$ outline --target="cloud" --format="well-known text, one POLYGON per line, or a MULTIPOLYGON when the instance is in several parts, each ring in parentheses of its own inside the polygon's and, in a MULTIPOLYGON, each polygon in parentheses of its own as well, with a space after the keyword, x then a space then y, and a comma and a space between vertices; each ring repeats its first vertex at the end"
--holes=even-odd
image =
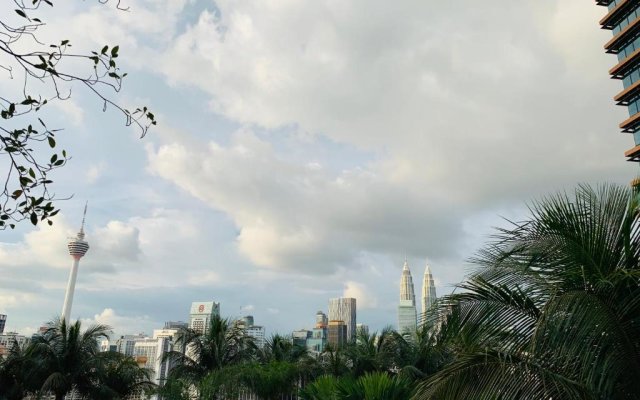
POLYGON ((571 38, 586 35, 597 41, 599 30, 595 21, 566 24, 566 15, 594 16, 596 7, 574 1, 557 7, 542 7, 532 2, 485 2, 480 9, 470 0, 457 4, 417 2, 396 7, 384 2, 358 2, 339 5, 332 1, 308 3, 247 1, 217 1, 218 11, 204 11, 159 54, 161 62, 153 63, 171 85, 197 87, 209 96, 212 110, 238 124, 266 130, 270 136, 260 138, 243 129, 232 136, 228 145, 223 139, 194 144, 190 139, 171 139, 150 152, 150 170, 231 217, 238 228, 237 248, 257 266, 329 274, 342 265, 353 265, 363 252, 407 252, 437 260, 460 256, 464 220, 488 209, 495 210, 583 181, 626 180, 622 153, 632 141, 613 132, 617 122, 609 98, 616 85, 605 78, 609 60, 598 43, 576 49, 571 38), (286 151, 299 151, 305 145, 299 137, 290 138, 292 131, 310 134, 320 152, 338 145, 367 156, 336 172, 310 150, 301 151, 306 160, 291 160, 286 151), (576 51, 582 55, 579 74, 573 62, 576 51))
POLYGON ((19 293, 15 293, 5 294, 7 293, 0 294, 0 313, 6 314, 8 309, 15 307, 19 305, 23 305, 26 303, 32 303, 35 298, 34 294, 30 293, 21 292, 19 293))
MULTIPOLYGON (((113 338, 123 334, 131 334, 133 329, 143 329, 152 326, 160 327, 161 325, 156 321, 152 321, 150 317, 145 315, 141 316, 127 316, 119 315, 113 308, 104 308, 99 314, 95 314, 92 318, 81 319, 82 325, 85 329, 91 325, 98 324, 109 326, 114 334, 110 335, 113 338)), ((147 334, 151 335, 151 331, 146 331, 147 334)))
POLYGON ((99 228, 93 232, 92 242, 96 243, 96 258, 100 259, 109 258, 116 260, 136 261, 139 257, 141 253, 139 236, 141 231, 136 227, 121 221, 109 221, 105 227, 99 228))
POLYGON ((349 281, 345 283, 344 293, 343 291, 343 297, 349 297, 356 298, 357 305, 358 309, 367 309, 376 308, 378 304, 377 298, 369 288, 364 285, 364 284, 352 281, 349 281))
POLYGON ((305 165, 282 160, 270 145, 247 131, 236 133, 230 146, 224 147, 211 141, 207 146, 188 146, 177 143, 162 146, 149 152, 149 169, 175 184, 206 203, 229 214, 240 229, 237 240, 239 250, 256 265, 268 268, 294 270, 309 273, 332 273, 339 265, 348 264, 362 251, 375 252, 402 249, 418 250, 428 245, 427 250, 437 256, 451 250, 455 243, 442 240, 443 234, 455 228, 446 223, 438 213, 445 200, 429 192, 416 192, 412 189, 395 183, 387 177, 358 168, 334 174, 328 171, 309 169, 305 165))
MULTIPOLYGON (((66 248, 70 239, 75 238, 78 228, 72 228, 66 221, 65 217, 61 215, 55 218, 55 223, 51 226, 40 224, 32 231, 25 234, 22 241, 15 243, 0 243, 0 263, 7 266, 20 266, 37 264, 55 268, 68 268, 71 262, 66 248)), ((89 257, 83 258, 83 265, 89 267, 104 264, 111 264, 123 260, 136 260, 140 252, 139 243, 139 231, 134 227, 120 221, 110 221, 105 226, 94 229, 85 228, 90 246, 89 257)))
POLYGON ((86 175, 86 179, 89 184, 93 184, 97 182, 97 181, 103 174, 106 168, 106 166, 104 162, 99 162, 101 163, 91 165, 87 170, 86 175))

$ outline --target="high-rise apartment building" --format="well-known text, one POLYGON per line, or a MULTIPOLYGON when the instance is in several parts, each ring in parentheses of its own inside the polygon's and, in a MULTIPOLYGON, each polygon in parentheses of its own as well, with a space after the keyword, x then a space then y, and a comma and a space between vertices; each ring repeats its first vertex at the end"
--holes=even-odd
POLYGON ((603 29, 611 30, 614 37, 604 45, 606 52, 616 54, 618 63, 609 70, 610 78, 622 80, 623 90, 613 97, 616 104, 627 107, 630 116, 618 125, 623 132, 632 134, 635 146, 626 151, 625 155, 629 161, 640 161, 640 0, 596 0, 597 5, 606 6, 608 10, 605 16, 600 20, 600 24, 603 29))
POLYGON ((134 355, 135 342, 146 339, 146 335, 142 334, 135 335, 125 335, 116 340, 116 351, 122 354, 133 357, 134 355))
POLYGON ((0 334, 0 359, 9 353, 10 350, 14 345, 16 343, 21 347, 25 346, 29 341, 29 338, 23 335, 21 335, 15 332, 9 332, 0 334))
POLYGON ((356 328, 356 298, 334 298, 329 300, 328 315, 329 322, 334 321, 343 321, 347 328, 346 335, 346 341, 352 341, 355 336, 356 328))
POLYGON ((254 325, 254 316, 248 315, 235 322, 244 329, 246 335, 253 338, 255 343, 258 348, 262 348, 266 345, 265 331, 265 327, 261 326, 254 325))
MULTIPOLYGON (((164 359, 167 352, 171 351, 173 347, 173 343, 170 337, 147 338, 136 340, 134 347, 134 357, 139 365, 147 369, 151 372, 152 382, 159 386, 165 383, 170 368, 170 362, 164 359)), ((156 399, 158 396, 152 396, 151 400, 156 399)))
POLYGON ((190 309, 189 328, 201 333, 207 333, 209 329, 211 320, 215 316, 220 316, 220 304, 215 302, 193 302, 190 309))
POLYGON ((347 329, 347 325, 341 320, 330 320, 328 323, 327 333, 327 337, 328 343, 335 349, 343 347, 347 342, 348 338, 347 329))
POLYGON ((5 327, 7 316, 3 314, 0 314, 0 334, 3 334, 5 327))
POLYGON ((423 277, 422 298, 422 312, 420 320, 421 324, 427 321, 427 313, 431 308, 434 304, 436 300, 436 291, 434 282, 429 265, 427 263, 423 277))
POLYGON ((417 317, 415 297, 414 286, 410 269, 407 261, 405 258, 400 283, 400 300, 398 308, 398 332, 402 334, 415 334, 417 327, 417 317))
POLYGON ((65 321, 68 325, 71 311, 80 259, 86 254, 89 248, 89 244, 83 239, 85 238, 84 227, 87 209, 87 205, 85 205, 82 222, 80 230, 75 238, 71 239, 68 245, 69 254, 70 254, 73 260, 72 267, 69 275, 61 317, 65 321))

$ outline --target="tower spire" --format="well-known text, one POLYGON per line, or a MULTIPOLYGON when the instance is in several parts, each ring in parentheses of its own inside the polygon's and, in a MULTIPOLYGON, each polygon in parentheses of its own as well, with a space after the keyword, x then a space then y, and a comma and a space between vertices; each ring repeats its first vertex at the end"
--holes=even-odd
POLYGON ((427 314, 432 307, 436 301, 436 290, 434 281, 428 261, 425 266, 425 271, 423 276, 422 297, 422 311, 421 320, 423 324, 427 319, 427 314))
POLYGON ((69 321, 70 314, 73 300, 78 269, 80 259, 85 255, 89 248, 89 244, 84 240, 85 236, 84 230, 88 201, 85 205, 82 222, 80 230, 75 238, 70 238, 68 245, 69 253, 73 260, 71 270, 69 276, 61 317, 67 324, 69 321))
POLYGON ((86 216, 88 204, 88 199, 85 204, 82 221, 81 225, 80 232, 84 233, 84 228, 86 216))

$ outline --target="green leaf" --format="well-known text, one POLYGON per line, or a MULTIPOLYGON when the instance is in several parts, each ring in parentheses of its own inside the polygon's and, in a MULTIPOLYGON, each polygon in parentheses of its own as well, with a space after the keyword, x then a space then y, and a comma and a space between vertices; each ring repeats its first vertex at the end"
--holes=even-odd
POLYGON ((55 140, 52 136, 48 136, 47 141, 48 139, 48 143, 51 148, 54 148, 56 144, 55 140))
POLYGON ((19 9, 16 9, 15 12, 19 15, 24 18, 27 18, 26 14, 24 13, 25 12, 19 9))
POLYGON ((117 45, 111 49, 111 55, 114 59, 115 58, 118 56, 119 46, 117 45))
POLYGON ((64 40, 61 42, 61 46, 67 45, 69 42, 69 40, 64 40))
POLYGON ((31 177, 34 178, 36 177, 35 174, 34 170, 31 168, 29 168, 29 172, 28 172, 31 177))
POLYGON ((32 213, 30 216, 30 220, 31 222, 34 226, 37 225, 38 219, 38 217, 36 213, 32 213))
POLYGON ((102 48, 101 53, 102 54, 106 54, 106 53, 108 50, 108 46, 106 45, 102 48))

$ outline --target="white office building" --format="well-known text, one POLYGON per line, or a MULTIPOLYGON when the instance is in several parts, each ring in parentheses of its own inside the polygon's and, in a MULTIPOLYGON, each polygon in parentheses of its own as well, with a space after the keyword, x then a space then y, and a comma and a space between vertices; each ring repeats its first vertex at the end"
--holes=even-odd
POLYGON ((235 322, 244 329, 246 335, 252 337, 257 347, 261 349, 265 346, 266 342, 265 333, 265 327, 261 326, 254 325, 254 319, 250 314, 235 322))
POLYGON ((206 333, 209 329, 212 317, 220 315, 220 304, 215 302, 193 302, 190 309, 189 328, 201 333, 206 333))

